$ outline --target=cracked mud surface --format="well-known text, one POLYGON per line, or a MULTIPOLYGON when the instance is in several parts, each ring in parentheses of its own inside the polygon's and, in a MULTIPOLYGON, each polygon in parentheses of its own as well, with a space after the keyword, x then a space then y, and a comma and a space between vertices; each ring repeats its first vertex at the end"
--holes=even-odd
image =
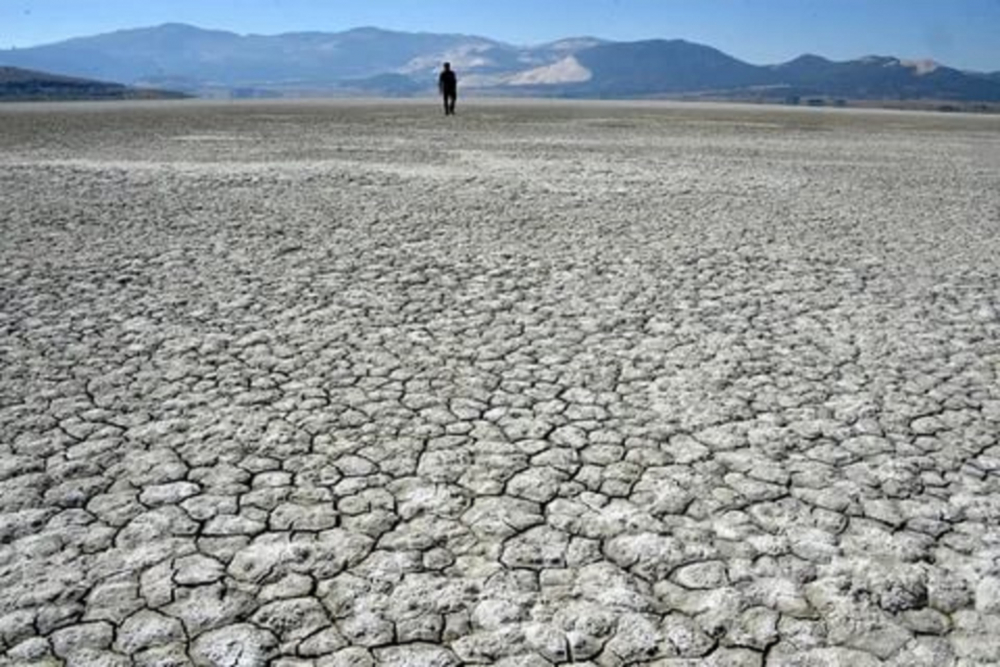
POLYGON ((446 122, 434 105, 297 104, 4 107, 0 120, 0 663, 16 665, 548 665, 979 665, 1000 662, 1000 119, 884 113, 831 113, 693 106, 481 104, 446 122))

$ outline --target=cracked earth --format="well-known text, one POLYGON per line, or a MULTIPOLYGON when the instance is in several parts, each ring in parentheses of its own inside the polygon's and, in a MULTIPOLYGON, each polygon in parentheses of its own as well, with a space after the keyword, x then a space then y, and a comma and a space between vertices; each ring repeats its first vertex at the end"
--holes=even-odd
POLYGON ((13 665, 444 666, 461 664, 659 666, 987 665, 1000 660, 1000 118, 671 105, 482 103, 446 121, 432 104, 239 104, 4 106, 0 121, 0 663, 13 665))

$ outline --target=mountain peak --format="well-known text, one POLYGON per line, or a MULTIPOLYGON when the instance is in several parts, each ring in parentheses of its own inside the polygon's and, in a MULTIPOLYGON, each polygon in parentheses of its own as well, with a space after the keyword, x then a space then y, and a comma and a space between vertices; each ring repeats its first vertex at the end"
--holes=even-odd
POLYGON ((784 64, 781 66, 804 65, 827 65, 832 64, 832 61, 816 54, 806 53, 784 64))
POLYGON ((180 32, 200 32, 205 29, 181 22, 167 22, 151 28, 151 30, 168 30, 180 32))
POLYGON ((346 30, 343 34, 348 35, 377 37, 382 36, 398 34, 396 32, 372 26, 361 26, 346 30))
POLYGON ((240 36, 235 33, 214 29, 207 29, 183 23, 170 22, 154 26, 122 29, 107 33, 90 36, 79 37, 49 45, 34 48, 57 47, 61 44, 99 43, 103 41, 124 40, 145 40, 149 39, 168 40, 183 40, 200 38, 209 36, 213 37, 236 38, 240 36))
POLYGON ((204 28, 188 24, 177 22, 169 22, 154 26, 145 28, 129 29, 117 31, 117 34, 155 34, 168 35, 172 37, 182 37, 202 35, 227 35, 236 36, 236 33, 223 30, 204 28))

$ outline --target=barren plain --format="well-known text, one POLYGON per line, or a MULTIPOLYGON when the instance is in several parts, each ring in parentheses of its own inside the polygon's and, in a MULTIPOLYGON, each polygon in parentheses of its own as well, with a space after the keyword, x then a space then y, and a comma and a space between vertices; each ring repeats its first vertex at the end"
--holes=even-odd
POLYGON ((25 105, 0 108, 0 663, 15 665, 541 666, 554 664, 695 666, 988 665, 1000 656, 1000 118, 700 105, 460 101, 459 116, 445 119, 435 103, 348 102, 25 105))

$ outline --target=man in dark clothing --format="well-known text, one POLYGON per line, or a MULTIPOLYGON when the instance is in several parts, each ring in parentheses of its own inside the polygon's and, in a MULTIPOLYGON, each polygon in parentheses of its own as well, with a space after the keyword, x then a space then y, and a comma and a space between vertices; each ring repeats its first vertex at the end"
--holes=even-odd
POLYGON ((443 70, 439 77, 439 90, 443 97, 445 110, 445 115, 454 115, 457 96, 457 78, 449 62, 443 63, 443 70))

